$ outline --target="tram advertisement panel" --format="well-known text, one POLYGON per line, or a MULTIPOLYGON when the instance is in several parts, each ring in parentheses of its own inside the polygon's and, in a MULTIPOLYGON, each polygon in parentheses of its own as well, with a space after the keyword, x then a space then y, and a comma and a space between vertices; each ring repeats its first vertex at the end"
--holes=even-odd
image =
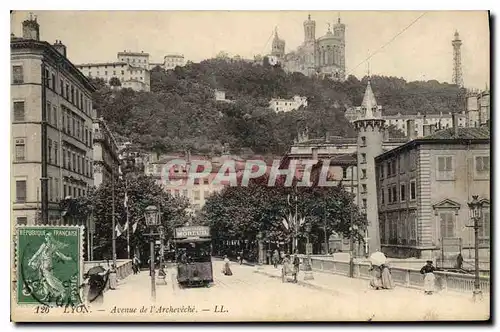
POLYGON ((179 227, 175 229, 175 238, 189 238, 206 237, 210 237, 210 228, 207 226, 186 226, 184 227, 179 227))

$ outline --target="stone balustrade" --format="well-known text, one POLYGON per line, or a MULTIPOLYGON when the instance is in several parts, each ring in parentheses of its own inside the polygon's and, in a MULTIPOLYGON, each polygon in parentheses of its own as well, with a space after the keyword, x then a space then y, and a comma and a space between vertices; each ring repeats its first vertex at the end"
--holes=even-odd
MULTIPOLYGON (((440 271, 435 271, 436 281, 436 285, 439 289, 447 291, 464 292, 473 292, 475 275, 440 271)), ((424 284, 424 278, 419 269, 396 267, 392 267, 391 272, 392 278, 397 286, 419 289, 423 290, 424 284)), ((349 276, 349 262, 341 261, 337 261, 328 257, 311 257, 311 266, 313 271, 316 271, 341 275, 345 276, 349 276)), ((372 276, 370 269, 370 264, 365 262, 354 262, 353 277, 369 280, 372 276)), ((480 290, 485 293, 490 293, 490 277, 480 276, 480 290)), ((302 261, 306 255, 300 255, 302 261)), ((305 266, 302 263, 301 267, 305 266)))

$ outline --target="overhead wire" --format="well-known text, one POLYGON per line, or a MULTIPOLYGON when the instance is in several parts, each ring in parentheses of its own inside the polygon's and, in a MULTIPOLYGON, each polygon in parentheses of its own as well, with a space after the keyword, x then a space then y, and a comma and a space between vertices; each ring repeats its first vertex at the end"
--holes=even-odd
POLYGON ((425 15, 428 13, 424 12, 403 29, 387 42, 375 51, 372 53, 365 59, 348 72, 346 75, 347 76, 350 74, 360 66, 370 59, 390 44, 397 38, 412 26, 418 21, 425 15))

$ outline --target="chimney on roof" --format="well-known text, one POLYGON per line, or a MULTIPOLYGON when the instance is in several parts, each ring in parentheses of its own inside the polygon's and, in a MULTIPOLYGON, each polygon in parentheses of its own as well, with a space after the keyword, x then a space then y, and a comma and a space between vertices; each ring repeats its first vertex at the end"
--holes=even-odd
POLYGON ((66 47, 60 40, 56 40, 56 42, 53 46, 57 51, 65 57, 66 57, 67 48, 66 47))
POLYGON ((416 137, 415 125, 415 121, 414 119, 410 119, 408 120, 407 121, 407 137, 410 141, 415 139, 416 137))
POLYGON ((30 18, 22 22, 23 31, 23 35, 22 35, 24 39, 29 39, 39 41, 40 39, 40 34, 39 29, 40 27, 38 23, 37 24, 36 15, 34 19, 31 13, 30 18))
POLYGON ((456 136, 458 136, 458 114, 456 112, 452 112, 452 122, 454 134, 456 136))
POLYGON ((389 141, 389 139, 390 137, 388 128, 385 128, 383 131, 383 141, 389 141))
POLYGON ((312 148, 312 159, 314 160, 318 160, 318 148, 312 148))

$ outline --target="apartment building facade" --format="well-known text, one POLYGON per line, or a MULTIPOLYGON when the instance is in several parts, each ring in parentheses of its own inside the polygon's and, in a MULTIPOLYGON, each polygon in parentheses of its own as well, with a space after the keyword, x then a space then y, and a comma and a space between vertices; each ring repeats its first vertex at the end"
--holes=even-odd
POLYGON ((31 18, 23 22, 23 37, 11 36, 11 109, 12 161, 11 165, 13 198, 12 207, 13 220, 17 224, 59 224, 61 220, 59 205, 60 200, 68 196, 76 197, 85 195, 89 187, 93 185, 93 144, 92 125, 93 111, 91 95, 95 88, 88 80, 66 57, 66 47, 59 41, 52 45, 39 39, 40 27, 36 20, 31 18))
POLYGON ((472 233, 470 213, 467 203, 472 200, 472 195, 478 195, 484 204, 483 218, 480 222, 480 256, 489 256, 490 230, 490 134, 489 128, 464 128, 456 127, 438 131, 429 136, 411 141, 395 149, 386 152, 375 158, 377 171, 377 193, 382 251, 392 257, 412 257, 438 259, 446 253, 445 241, 452 240, 460 244, 466 258, 475 244, 472 233))

